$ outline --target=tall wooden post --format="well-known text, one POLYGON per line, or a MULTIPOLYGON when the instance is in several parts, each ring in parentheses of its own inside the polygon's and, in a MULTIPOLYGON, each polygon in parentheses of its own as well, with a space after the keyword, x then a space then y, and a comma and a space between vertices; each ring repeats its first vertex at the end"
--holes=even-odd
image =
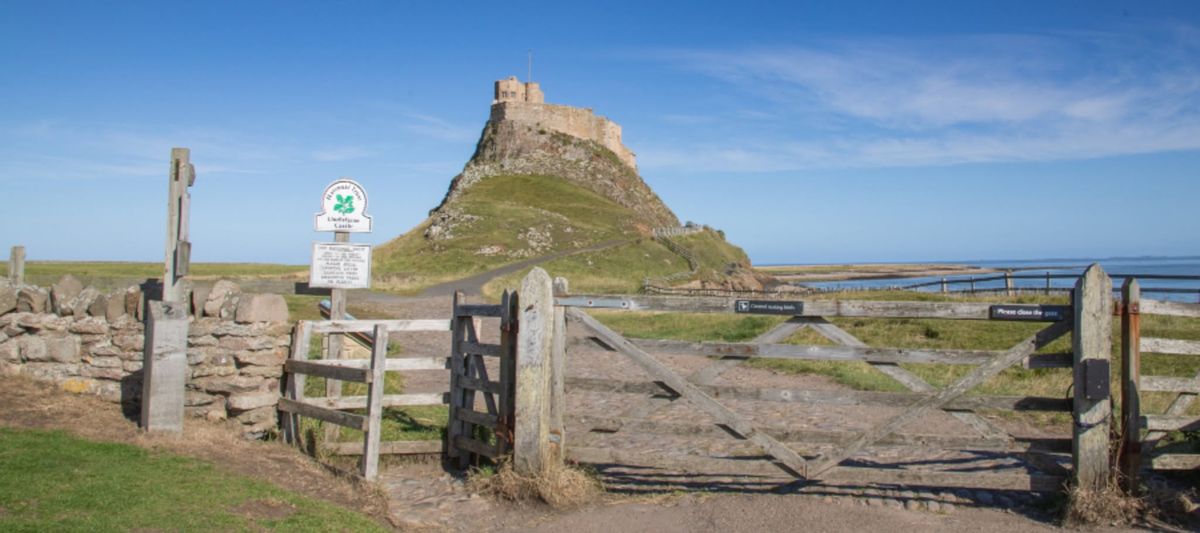
POLYGON ((1015 296, 1015 292, 1013 279, 1011 270, 1006 270, 1004 274, 1004 278, 1006 291, 1006 295, 1010 297, 1015 296))
POLYGON ((549 446, 552 342, 554 319, 553 291, 551 279, 543 269, 536 267, 522 281, 519 294, 521 299, 517 348, 516 388, 513 467, 516 472, 525 475, 538 475, 549 465, 551 459, 549 446))
MULTIPOLYGON (((344 320, 346 316, 346 289, 334 288, 331 290, 330 309, 330 320, 344 320)), ((344 334, 338 333, 332 333, 327 336, 326 344, 327 350, 326 359, 343 359, 344 334)), ((326 398, 339 398, 342 394, 342 381, 333 379, 326 379, 326 398)), ((340 427, 334 424, 325 424, 325 442, 336 442, 340 435, 340 427)), ((335 242, 340 243, 349 242, 349 232, 339 231, 335 233, 335 242)))
POLYGON ((1127 278, 1122 285, 1121 327, 1122 371, 1121 375, 1122 441, 1119 460, 1122 486, 1129 493, 1137 487, 1137 480, 1141 465, 1141 455, 1142 447, 1140 415, 1140 287, 1135 278, 1127 278))
POLYGON ((1074 358, 1073 451, 1074 481, 1077 487, 1095 490, 1102 489, 1109 482, 1111 471, 1109 448, 1109 421, 1111 414, 1111 401, 1109 392, 1112 324, 1112 290, 1111 279, 1098 264, 1092 264, 1076 284, 1073 292, 1074 326, 1072 338, 1074 358))
POLYGON ((940 292, 944 294, 948 292, 947 278, 943 277, 941 278, 940 291, 940 292))
MULTIPOLYGON (((551 373, 549 434, 551 449, 551 458, 555 461, 562 461, 566 448, 564 422, 565 396, 566 336, 566 325, 565 307, 555 305, 554 310, 550 369, 551 373)), ((565 278, 557 277, 554 281, 553 288, 554 296, 567 296, 569 292, 569 284, 565 278)))
POLYGON ((173 148, 171 154, 172 159, 170 173, 168 197, 168 215, 163 284, 163 301, 172 302, 184 302, 186 295, 186 290, 181 279, 188 274, 190 263, 190 244, 188 237, 190 202, 190 194, 187 189, 194 183, 195 177, 194 167, 190 162, 190 150, 186 148, 173 148))
POLYGON ((181 432, 183 428, 184 394, 188 372, 187 360, 188 312, 187 292, 182 279, 188 274, 190 262, 190 243, 188 239, 190 200, 189 187, 194 184, 195 176, 188 148, 172 148, 169 177, 167 231, 162 302, 150 302, 145 321, 141 409, 140 421, 142 428, 148 431, 181 432))
POLYGON ((21 244, 11 247, 9 263, 9 278, 13 286, 19 286, 24 284, 25 256, 25 248, 21 244))

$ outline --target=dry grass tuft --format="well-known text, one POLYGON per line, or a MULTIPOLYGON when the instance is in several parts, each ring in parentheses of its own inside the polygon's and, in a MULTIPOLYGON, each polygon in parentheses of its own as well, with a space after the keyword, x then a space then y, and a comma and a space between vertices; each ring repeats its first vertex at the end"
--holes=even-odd
POLYGON ((1130 524, 1141 518, 1146 510, 1146 503, 1143 499, 1125 494, 1114 478, 1101 489, 1089 489, 1073 487, 1069 490, 1064 519, 1065 526, 1073 527, 1091 525, 1121 525, 1130 524))
POLYGON ((555 508, 565 508, 577 506, 595 500, 604 490, 598 480, 578 468, 562 465, 551 465, 540 474, 535 476, 522 475, 514 471, 510 463, 503 463, 492 476, 472 476, 473 490, 515 502, 541 501, 555 508))

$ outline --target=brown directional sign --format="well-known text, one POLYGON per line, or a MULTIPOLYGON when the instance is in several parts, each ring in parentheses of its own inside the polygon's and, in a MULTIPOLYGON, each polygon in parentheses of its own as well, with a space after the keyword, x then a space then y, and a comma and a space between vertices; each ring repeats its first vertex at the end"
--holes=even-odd
POLYGON ((989 318, 993 320, 1055 322, 1065 320, 1071 311, 1070 306, 1058 305, 1027 305, 1004 304, 989 306, 989 318))
POLYGON ((803 314, 804 301, 786 301, 736 300, 734 309, 736 313, 751 314, 764 314, 785 315, 794 316, 803 314))

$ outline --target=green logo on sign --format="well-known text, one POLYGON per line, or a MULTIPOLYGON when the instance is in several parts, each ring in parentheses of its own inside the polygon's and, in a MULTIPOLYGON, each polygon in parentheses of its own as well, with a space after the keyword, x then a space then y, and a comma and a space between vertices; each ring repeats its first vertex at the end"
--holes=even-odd
POLYGON ((354 212, 355 208, 353 204, 353 195, 336 195, 337 201, 334 207, 334 211, 341 214, 346 215, 354 212))

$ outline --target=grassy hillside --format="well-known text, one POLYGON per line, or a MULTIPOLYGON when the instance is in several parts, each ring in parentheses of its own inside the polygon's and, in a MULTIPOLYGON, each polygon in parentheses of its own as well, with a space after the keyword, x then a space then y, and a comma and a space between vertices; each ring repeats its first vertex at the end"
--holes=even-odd
POLYGON ((455 219, 448 238, 428 239, 425 235, 433 220, 428 220, 405 234, 375 249, 373 268, 379 287, 400 290, 418 288, 479 273, 528 258, 613 240, 632 240, 638 238, 637 219, 630 210, 592 192, 557 178, 542 176, 499 176, 483 180, 466 190, 452 205, 455 219))
MULTIPOLYGON (((643 278, 689 270, 685 260, 646 236, 652 226, 630 209, 562 178, 518 175, 489 177, 465 190, 450 207, 449 237, 427 238, 425 233, 435 222, 431 219, 376 249, 373 267, 377 288, 409 293, 437 283, 458 279, 530 258, 563 251, 577 250, 602 242, 625 241, 618 246, 597 252, 569 256, 542 265, 557 275, 568 276, 576 286, 609 292, 629 292, 639 289, 643 278)), ((728 261, 745 260, 745 254, 710 231, 681 239, 681 243, 696 248, 696 255, 719 272, 728 261)))
MULTIPOLYGON (((622 246, 598 252, 574 255, 538 265, 554 277, 564 277, 569 281, 571 292, 583 293, 631 294, 640 292, 644 278, 658 278, 690 269, 686 260, 653 239, 645 238, 622 246)), ((717 232, 707 231, 673 240, 689 249, 701 265, 696 277, 715 279, 732 262, 750 263, 744 251, 726 241, 717 232)), ((504 289, 515 289, 530 268, 493 280, 484 287, 484 294, 495 299, 504 289)))

